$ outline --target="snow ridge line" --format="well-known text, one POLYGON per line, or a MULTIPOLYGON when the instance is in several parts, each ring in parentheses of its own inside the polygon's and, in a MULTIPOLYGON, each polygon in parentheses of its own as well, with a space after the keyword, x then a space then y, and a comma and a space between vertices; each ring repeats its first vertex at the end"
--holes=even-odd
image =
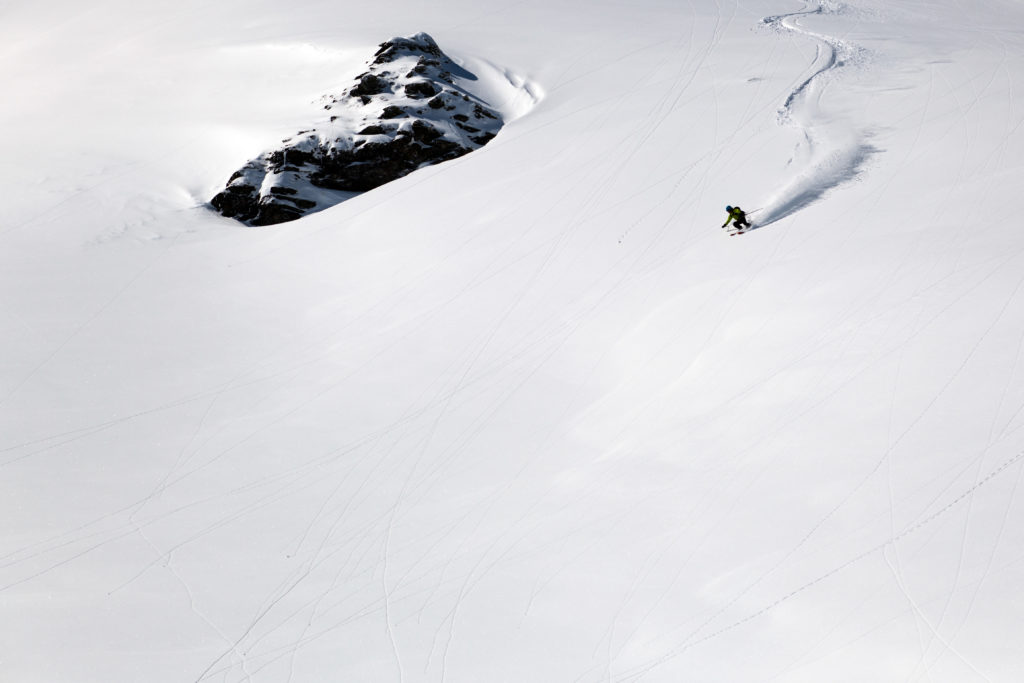
POLYGON ((767 225, 793 214, 820 199, 829 191, 859 176, 866 161, 877 149, 866 142, 866 134, 849 126, 825 125, 816 114, 816 102, 810 99, 817 90, 820 99, 819 84, 842 68, 855 63, 862 49, 841 39, 807 30, 799 25, 798 20, 802 16, 835 14, 840 11, 839 7, 820 2, 815 7, 807 0, 805 10, 766 17, 760 23, 777 31, 795 33, 813 39, 818 47, 813 64, 818 67, 791 91, 778 111, 779 123, 797 128, 802 135, 789 164, 798 158, 806 159, 806 168, 764 203, 763 212, 755 227, 767 225))

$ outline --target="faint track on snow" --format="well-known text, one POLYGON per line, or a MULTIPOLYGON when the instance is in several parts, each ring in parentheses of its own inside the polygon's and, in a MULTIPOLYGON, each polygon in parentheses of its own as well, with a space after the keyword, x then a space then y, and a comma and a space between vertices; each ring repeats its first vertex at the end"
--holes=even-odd
MULTIPOLYGON (((955 497, 927 516, 909 524, 897 533, 797 587, 758 609, 708 634, 699 635, 708 623, 702 625, 678 642, 676 646, 646 662, 621 673, 614 680, 620 683, 640 680, 655 669, 692 648, 739 627, 762 616, 787 601, 840 573, 851 566, 877 553, 883 553, 895 546, 902 540, 926 527, 973 496, 981 488, 1024 459, 1024 451, 1020 451, 1004 461, 955 497)), ((962 661, 978 675, 984 677, 969 661, 961 656, 962 661)), ((959 655, 947 641, 945 646, 955 654, 959 655)))
POLYGON ((793 214, 820 199, 831 190, 858 177, 870 156, 879 151, 868 142, 866 133, 820 116, 818 110, 823 91, 842 68, 862 62, 863 50, 843 40, 803 28, 799 20, 803 16, 832 14, 838 11, 823 1, 812 7, 808 1, 805 10, 763 18, 762 24, 777 31, 797 34, 812 39, 817 47, 811 73, 791 90, 778 112, 779 123, 798 129, 801 137, 790 163, 804 166, 790 181, 768 199, 756 221, 755 228, 767 225, 793 214))

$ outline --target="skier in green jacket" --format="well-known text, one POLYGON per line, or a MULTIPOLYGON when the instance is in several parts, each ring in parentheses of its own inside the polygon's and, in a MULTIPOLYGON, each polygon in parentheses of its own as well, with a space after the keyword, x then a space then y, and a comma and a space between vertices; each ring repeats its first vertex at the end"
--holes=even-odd
POLYGON ((735 227, 740 230, 741 230, 751 227, 747 220, 745 212, 739 207, 726 206, 728 217, 722 228, 726 228, 731 221, 735 221, 735 227))

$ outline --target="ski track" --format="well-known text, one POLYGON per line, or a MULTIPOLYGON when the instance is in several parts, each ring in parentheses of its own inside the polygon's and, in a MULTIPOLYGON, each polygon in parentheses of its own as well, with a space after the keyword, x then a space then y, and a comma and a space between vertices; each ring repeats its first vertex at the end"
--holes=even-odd
POLYGON ((817 115, 816 109, 829 82, 837 78, 841 69, 857 64, 861 59, 861 50, 848 42, 803 28, 798 20, 802 17, 834 13, 823 1, 811 10, 811 1, 805 0, 807 8, 796 12, 765 17, 761 24, 779 32, 786 32, 812 39, 816 46, 816 54, 811 66, 812 72, 791 91, 778 111, 779 122, 796 130, 801 138, 789 163, 796 168, 795 177, 769 197, 761 206, 750 213, 758 213, 751 229, 767 226, 789 216, 817 202, 834 189, 859 177, 870 156, 880 151, 869 143, 865 132, 835 123, 825 126, 817 115))
MULTIPOLYGON (((877 553, 884 554, 887 549, 894 547, 903 539, 917 532, 955 508, 965 500, 970 500, 978 490, 1024 459, 1024 450, 1001 463, 974 484, 931 514, 905 527, 901 531, 882 542, 823 573, 755 611, 697 640, 693 639, 703 627, 699 628, 667 652, 649 662, 622 673, 616 681, 639 681, 658 667, 681 655, 687 650, 761 617, 785 602, 842 572, 848 568, 877 553)), ((984 679, 989 680, 953 647, 951 643, 928 624, 936 638, 955 654, 973 671, 984 679)), ((920 608, 907 593, 907 597, 913 604, 915 614, 921 614, 920 608)))

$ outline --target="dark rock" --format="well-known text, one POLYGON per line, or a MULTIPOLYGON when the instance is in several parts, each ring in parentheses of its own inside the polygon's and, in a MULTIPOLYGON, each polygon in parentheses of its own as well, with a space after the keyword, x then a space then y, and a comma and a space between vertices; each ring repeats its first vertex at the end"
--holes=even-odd
POLYGON ((211 205, 223 215, 243 221, 251 220, 257 213, 255 206, 258 195, 257 188, 249 185, 230 185, 211 199, 211 205))
POLYGON ((298 167, 314 161, 314 155, 310 152, 292 147, 274 151, 267 158, 269 168, 273 171, 278 171, 285 170, 286 165, 291 170, 298 170, 298 167))
POLYGON ((474 106, 474 115, 479 118, 497 119, 497 116, 491 112, 483 108, 479 103, 474 106))
POLYGON ((316 207, 316 202, 312 200, 308 200, 295 197, 283 196, 277 198, 292 203, 298 208, 307 210, 316 207))
POLYGON ((440 61, 423 56, 424 57, 420 57, 415 67, 406 74, 406 78, 413 78, 418 75, 425 75, 430 67, 440 67, 440 61))
POLYGON ((304 212, 298 208, 275 202, 260 202, 259 209, 257 215, 249 221, 252 226, 260 226, 271 225, 291 221, 301 217, 304 212))
POLYGON ((210 200, 210 205, 223 214, 251 225, 269 225, 293 220, 312 210, 325 209, 323 189, 356 192, 368 191, 427 166, 465 155, 491 140, 503 124, 500 117, 482 102, 454 85, 454 73, 467 80, 476 78, 451 61, 425 33, 406 38, 396 38, 380 45, 367 71, 356 77, 356 84, 340 96, 325 96, 326 110, 335 104, 364 105, 376 102, 383 110, 345 131, 340 116, 329 117, 334 125, 307 129, 283 141, 283 145, 247 163, 230 177, 226 187, 210 200))
POLYGON ((374 74, 365 74, 359 79, 359 84, 350 91, 352 96, 368 96, 380 94, 389 90, 389 83, 382 78, 374 74))
POLYGON ((407 84, 404 89, 406 95, 413 98, 423 98, 432 97, 438 93, 438 89, 433 85, 426 81, 417 81, 412 83, 407 84))
POLYGON ((374 56, 373 64, 386 64, 406 55, 419 53, 437 57, 443 56, 440 49, 430 36, 424 33, 420 33, 410 38, 396 38, 381 44, 374 56))
POLYGON ((442 133, 435 127, 420 120, 415 120, 412 126, 412 136, 414 140, 429 144, 435 141, 442 136, 442 133))

